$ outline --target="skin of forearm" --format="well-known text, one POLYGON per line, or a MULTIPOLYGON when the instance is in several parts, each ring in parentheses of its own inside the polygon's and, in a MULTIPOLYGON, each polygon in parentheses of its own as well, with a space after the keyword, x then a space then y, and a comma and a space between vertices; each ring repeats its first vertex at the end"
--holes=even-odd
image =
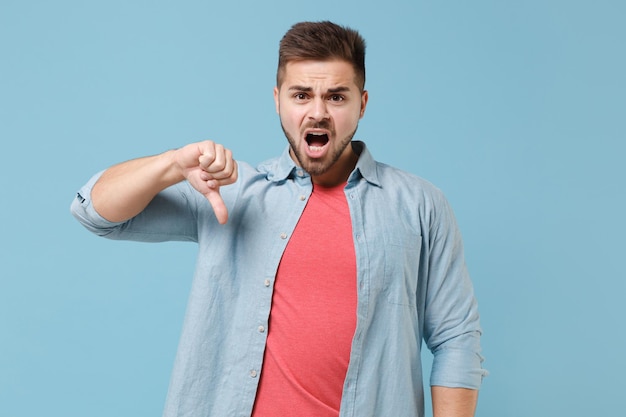
POLYGON ((133 217, 142 211, 158 193, 169 186, 181 181, 185 178, 174 162, 172 150, 161 154, 127 161, 111 167, 104 172, 93 187, 91 197, 94 208, 101 216, 110 221, 115 222, 124 221, 133 217))
POLYGON ((478 398, 478 390, 459 388, 452 388, 437 386, 432 386, 431 390, 433 409, 433 417, 474 417, 478 398))

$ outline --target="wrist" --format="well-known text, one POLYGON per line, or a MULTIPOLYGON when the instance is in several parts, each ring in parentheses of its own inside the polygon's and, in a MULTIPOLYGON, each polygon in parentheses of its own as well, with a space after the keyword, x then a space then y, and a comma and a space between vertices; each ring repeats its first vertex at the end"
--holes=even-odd
POLYGON ((178 161, 177 156, 177 150, 169 150, 157 156, 162 174, 163 188, 170 186, 182 181, 186 178, 184 169, 178 161))

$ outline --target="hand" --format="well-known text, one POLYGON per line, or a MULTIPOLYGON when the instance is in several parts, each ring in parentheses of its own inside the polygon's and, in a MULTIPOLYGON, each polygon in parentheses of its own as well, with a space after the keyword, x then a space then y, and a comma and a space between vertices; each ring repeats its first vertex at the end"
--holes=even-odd
POLYGON ((220 186, 231 184, 237 180, 238 172, 236 161, 232 157, 232 152, 223 146, 212 141, 205 141, 191 144, 177 150, 175 156, 175 160, 183 175, 195 189, 206 197, 213 209, 219 224, 225 224, 228 219, 227 209, 219 192, 220 186))

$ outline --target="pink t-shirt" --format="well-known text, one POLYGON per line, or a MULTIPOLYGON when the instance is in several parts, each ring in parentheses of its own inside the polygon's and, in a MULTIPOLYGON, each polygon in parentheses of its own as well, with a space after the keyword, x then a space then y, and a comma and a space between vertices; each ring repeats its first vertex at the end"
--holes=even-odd
POLYGON ((352 340, 356 325, 356 262, 350 216, 343 185, 331 188, 316 186, 283 255, 276 278, 269 323, 269 330, 263 366, 253 413, 254 417, 296 416, 301 417, 338 417, 344 381, 349 361, 352 340))

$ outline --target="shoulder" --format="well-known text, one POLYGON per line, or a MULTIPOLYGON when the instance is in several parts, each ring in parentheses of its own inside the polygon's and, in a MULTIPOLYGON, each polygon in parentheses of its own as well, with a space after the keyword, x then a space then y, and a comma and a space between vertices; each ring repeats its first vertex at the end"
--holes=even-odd
POLYGON ((439 204, 446 199, 442 190, 429 181, 417 175, 381 162, 376 162, 376 167, 381 188, 391 193, 399 195, 406 198, 439 204))
POLYGON ((420 200, 439 200, 443 198, 443 194, 440 189, 435 186, 430 182, 419 176, 377 160, 372 155, 364 142, 355 141, 353 144, 354 148, 360 156, 357 165, 357 169, 362 177, 370 184, 380 189, 383 194, 399 197, 403 199, 420 200))

